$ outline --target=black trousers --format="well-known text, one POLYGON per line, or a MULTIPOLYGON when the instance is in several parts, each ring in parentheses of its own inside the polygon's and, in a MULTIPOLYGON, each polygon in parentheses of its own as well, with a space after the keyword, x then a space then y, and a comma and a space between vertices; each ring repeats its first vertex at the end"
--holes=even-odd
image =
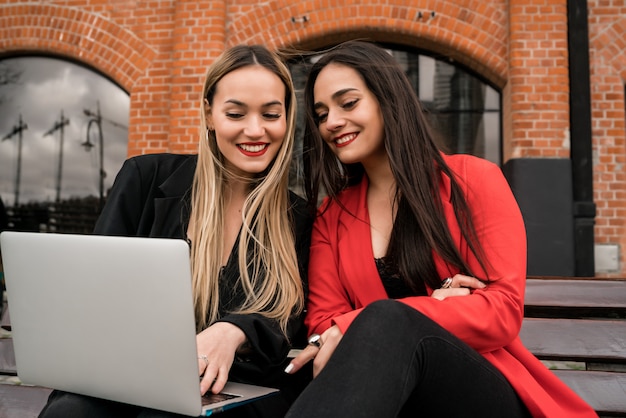
POLYGON ((476 351, 428 318, 414 309, 394 300, 385 300, 371 304, 354 320, 326 366, 300 395, 287 414, 287 418, 301 418, 432 417, 501 417, 514 418, 531 416, 504 376, 476 351))
MULTIPOLYGON (((92 397, 59 391, 53 391, 50 396, 48 402, 40 414, 39 418, 188 418, 187 416, 120 403, 92 397)), ((216 415, 220 418, 278 418, 283 417, 289 405, 286 400, 282 399, 281 394, 235 408, 216 415)))

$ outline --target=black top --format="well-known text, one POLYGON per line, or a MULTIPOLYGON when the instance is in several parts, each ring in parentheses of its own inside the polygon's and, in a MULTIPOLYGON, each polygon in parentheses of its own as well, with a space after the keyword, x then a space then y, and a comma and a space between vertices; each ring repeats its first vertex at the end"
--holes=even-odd
MULTIPOLYGON (((197 155, 159 154, 149 154, 127 159, 117 176, 94 230, 95 234, 185 239, 190 213, 191 188, 197 160, 197 155)), ((234 362, 229 376, 230 380, 276 387, 289 385, 289 375, 282 372, 288 363, 287 354, 292 346, 301 347, 306 345, 306 332, 303 322, 303 314, 293 317, 289 325, 288 334, 289 340, 283 335, 277 322, 257 314, 241 315, 228 313, 242 304, 242 292, 237 292, 239 284, 238 249, 236 244, 227 263, 222 270, 220 281, 221 321, 233 323, 244 331, 252 351, 247 359, 234 362)), ((290 192, 290 213, 294 227, 298 263, 305 291, 311 231, 313 218, 307 209, 306 201, 290 192)))
POLYGON ((381 258, 375 258, 376 266, 383 285, 389 298, 396 299, 416 295, 405 282, 395 264, 385 256, 381 258))

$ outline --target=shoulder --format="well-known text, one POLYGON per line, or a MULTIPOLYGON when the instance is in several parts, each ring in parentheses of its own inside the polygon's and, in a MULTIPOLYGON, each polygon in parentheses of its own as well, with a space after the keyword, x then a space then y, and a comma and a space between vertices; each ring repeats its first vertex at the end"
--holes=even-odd
POLYGON ((469 187, 476 186, 483 187, 488 184, 501 183, 504 179, 504 175, 500 167, 494 163, 483 158, 465 154, 456 154, 452 155, 443 155, 445 162, 455 175, 458 182, 469 187))
MULTIPOLYGON (((473 156, 457 154, 459 155, 448 155, 444 156, 445 161, 454 174, 458 184, 463 189, 467 199, 475 202, 479 200, 493 203, 496 198, 500 198, 511 193, 510 187, 501 168, 497 165, 485 159, 473 156)), ((450 195, 450 183, 444 175, 443 182, 446 192, 450 195)))
POLYGON ((197 155, 193 154, 182 154, 160 153, 155 154, 147 154, 135 156, 128 159, 125 164, 132 164, 142 168, 150 168, 167 167, 176 168, 184 164, 191 162, 195 162, 197 159, 197 155))
POLYGON ((344 222, 348 222, 365 213, 366 199, 368 182, 365 175, 362 180, 358 183, 348 187, 343 190, 333 199, 326 197, 322 202, 318 210, 318 217, 323 218, 333 223, 342 218, 344 222))
POLYGON ((446 164, 452 169, 452 171, 460 175, 469 174, 475 174, 481 172, 501 171, 497 165, 485 159, 471 155, 464 154, 443 155, 446 164))
POLYGON ((188 177, 193 175, 197 161, 197 155, 191 154, 179 154, 161 153, 159 154, 146 154, 132 157, 126 160, 120 172, 122 176, 125 174, 138 176, 145 180, 152 179, 156 181, 163 181, 172 175, 188 177))
POLYGON ((367 194, 368 182, 367 176, 364 175, 362 179, 357 183, 346 188, 340 192, 337 196, 336 202, 331 202, 335 204, 333 206, 337 206, 341 209, 346 209, 351 211, 355 211, 360 202, 362 202, 366 195, 367 194))

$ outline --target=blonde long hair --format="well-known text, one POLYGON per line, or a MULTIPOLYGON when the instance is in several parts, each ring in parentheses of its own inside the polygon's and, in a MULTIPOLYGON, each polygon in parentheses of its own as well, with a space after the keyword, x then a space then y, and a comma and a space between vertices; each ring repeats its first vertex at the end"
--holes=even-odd
POLYGON ((242 211, 243 226, 240 233, 238 245, 240 280, 245 296, 244 303, 235 313, 243 314, 258 313, 278 321, 285 334, 290 315, 303 311, 303 289, 295 250, 294 233, 289 214, 288 178, 295 133, 295 92, 289 70, 276 54, 259 45, 250 46, 240 45, 227 50, 209 67, 201 99, 201 127, 199 135, 199 155, 193 182, 190 225, 190 235, 194 237, 191 246, 191 260, 195 313, 199 331, 209 326, 219 318, 219 282, 222 256, 225 212, 224 190, 233 174, 226 171, 223 162, 223 157, 216 146, 215 133, 207 130, 205 98, 211 106, 217 83, 227 74, 242 67, 260 65, 276 74, 285 86, 285 101, 287 129, 284 140, 274 161, 250 186, 250 192, 244 203, 242 211), (253 251, 249 257, 249 247, 253 251))

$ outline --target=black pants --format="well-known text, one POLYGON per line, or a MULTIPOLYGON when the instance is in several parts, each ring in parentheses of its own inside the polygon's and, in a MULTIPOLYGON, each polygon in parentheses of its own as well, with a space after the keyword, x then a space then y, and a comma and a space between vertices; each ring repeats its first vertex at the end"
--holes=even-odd
POLYGON ((308 386, 293 405, 288 414, 287 418, 305 418, 426 417, 500 417, 514 418, 531 416, 503 375, 477 352, 416 310, 396 301, 385 300, 371 304, 354 320, 325 368, 308 386))
MULTIPOLYGON (((188 418, 187 416, 130 405, 87 396, 59 391, 53 391, 50 396, 46 405, 39 415, 40 418, 188 418)), ((216 415, 220 418, 278 418, 283 417, 289 405, 288 401, 281 394, 240 406, 216 415)))

